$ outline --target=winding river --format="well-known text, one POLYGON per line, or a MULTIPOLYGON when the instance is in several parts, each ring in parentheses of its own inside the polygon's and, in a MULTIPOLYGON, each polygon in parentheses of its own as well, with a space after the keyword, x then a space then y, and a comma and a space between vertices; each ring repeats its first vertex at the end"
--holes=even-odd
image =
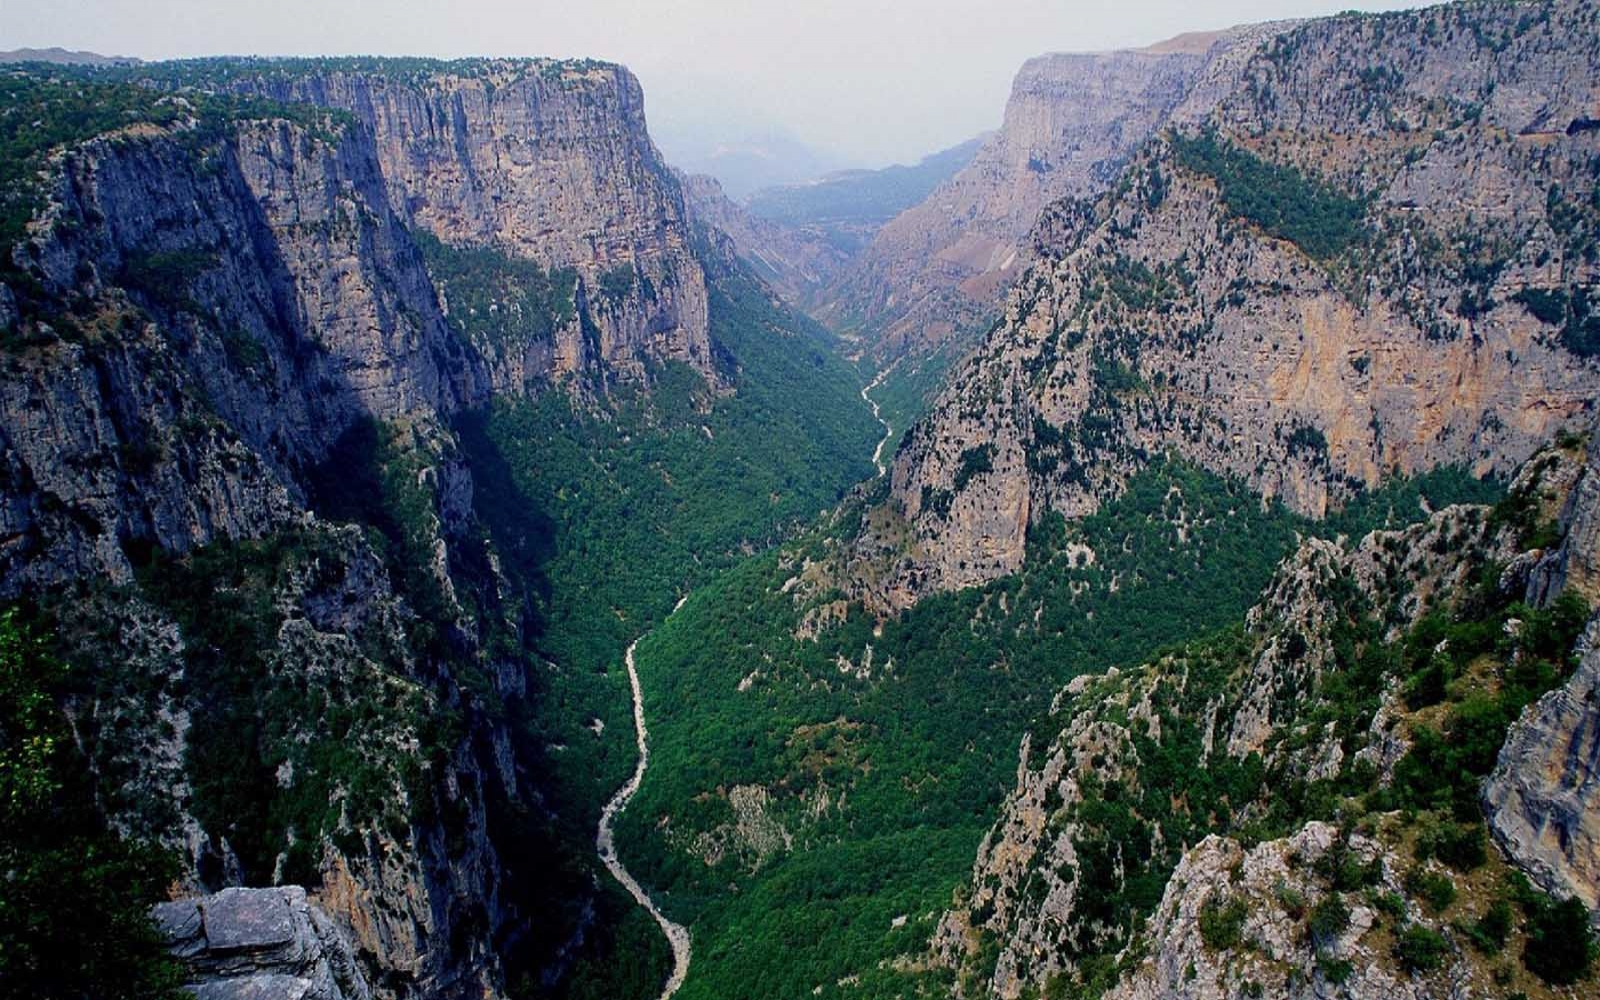
MULTIPOLYGON (((613 829, 615 819, 638 791, 649 762, 648 732, 644 714, 641 685, 635 662, 637 640, 626 649, 625 660, 630 683, 638 757, 634 773, 604 807, 596 836, 596 846, 600 859, 615 878, 656 921, 669 941, 673 954, 673 970, 660 995, 660 1000, 667 1000, 682 986, 690 966, 692 951, 690 934, 687 928, 669 919, 617 857, 613 829)), ((679 600, 673 612, 682 607, 686 597, 679 600)))
POLYGON ((883 450, 893 433, 890 423, 881 416, 879 404, 868 394, 874 389, 893 371, 894 365, 890 365, 876 374, 872 381, 863 387, 860 394, 862 399, 870 406, 874 417, 884 428, 884 434, 878 443, 872 455, 872 461, 880 477, 888 471, 882 459, 883 450))
MULTIPOLYGON (((638 758, 633 774, 603 808, 596 836, 596 849, 601 860, 612 875, 655 920, 668 940, 673 954, 673 970, 662 990, 659 1000, 668 1000, 682 985, 687 975, 692 957, 692 944, 689 930, 666 916, 655 901, 617 857, 614 835, 614 821, 638 792, 649 763, 648 731, 645 719, 641 686, 635 660, 637 638, 626 650, 625 659, 630 685, 638 758)), ((874 417, 884 427, 884 434, 873 451, 872 460, 880 477, 888 471, 882 460, 883 451, 893 433, 890 423, 881 416, 879 405, 869 394, 894 370, 892 365, 877 374, 861 391, 861 397, 871 408, 874 417)), ((674 613, 683 606, 688 597, 682 597, 675 606, 674 613)))

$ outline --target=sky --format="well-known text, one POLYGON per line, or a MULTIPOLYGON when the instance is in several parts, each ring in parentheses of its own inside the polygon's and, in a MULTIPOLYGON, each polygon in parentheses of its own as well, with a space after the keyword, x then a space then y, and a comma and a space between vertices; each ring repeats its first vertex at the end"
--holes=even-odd
POLYGON ((999 125, 1012 77, 1025 58, 1042 53, 1145 45, 1181 32, 1279 18, 1417 5, 1353 0, 1122 0, 1116 3, 1059 0, 492 0, 0 0, 0 49, 56 46, 150 59, 223 54, 297 55, 355 54, 440 56, 499 55, 587 56, 625 63, 642 79, 651 131, 666 150, 777 132, 804 143, 838 166, 874 166, 914 160, 999 125))

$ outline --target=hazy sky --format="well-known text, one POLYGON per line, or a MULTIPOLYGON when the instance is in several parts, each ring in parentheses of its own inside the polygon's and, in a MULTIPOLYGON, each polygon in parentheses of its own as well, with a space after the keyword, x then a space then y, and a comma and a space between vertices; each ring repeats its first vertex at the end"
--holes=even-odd
MULTIPOLYGON (((264 0, 0 0, 0 48, 59 46, 153 59, 214 54, 585 55, 622 62, 641 76, 654 131, 736 137, 753 129, 775 125, 804 142, 861 165, 910 160, 998 125, 1012 76, 1023 60, 1038 53, 1145 44, 1184 31, 1349 9, 1353 0, 1121 0, 1115 3, 1048 0, 755 0, 743 3, 708 0, 264 0)), ((1417 5, 1355 0, 1364 9, 1417 5)))

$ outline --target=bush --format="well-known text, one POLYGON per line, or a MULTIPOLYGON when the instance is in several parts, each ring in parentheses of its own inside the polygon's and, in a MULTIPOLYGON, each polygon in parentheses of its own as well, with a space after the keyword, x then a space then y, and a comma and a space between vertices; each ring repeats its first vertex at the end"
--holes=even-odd
POLYGON ((1431 971, 1440 968, 1449 949, 1448 942, 1438 932, 1418 924, 1413 924, 1404 929, 1397 938, 1395 955, 1405 969, 1412 973, 1431 971))
POLYGON ((1403 918, 1406 913, 1406 906, 1404 898, 1397 893, 1374 890, 1370 890, 1367 897, 1370 905, 1379 912, 1397 919, 1403 918))
POLYGON ((1240 941, 1243 927, 1248 911, 1247 905, 1243 899, 1235 897, 1224 903, 1214 895, 1201 909, 1198 919, 1199 928, 1203 941, 1210 950, 1225 951, 1237 945, 1240 941))
POLYGON ((1320 945, 1338 937, 1349 925, 1351 913, 1342 896, 1336 893, 1332 893, 1327 896, 1313 909, 1309 926, 1314 942, 1320 945))
POLYGON ((1447 908, 1454 902, 1456 895, 1455 885, 1447 874, 1429 871, 1419 865, 1406 879, 1406 888, 1425 903, 1431 910, 1437 913, 1447 908))
POLYGON ((1481 825, 1474 823, 1446 823, 1441 826, 1426 831, 1418 837, 1417 854, 1419 860, 1433 857, 1459 871, 1470 871, 1484 864, 1487 859, 1486 839, 1481 825))
POLYGON ((1489 955, 1498 954, 1505 946, 1512 928, 1513 914, 1509 901, 1502 899, 1495 901, 1479 919, 1463 930, 1478 950, 1489 955))
POLYGON ((1581 902, 1573 897, 1555 903, 1545 902, 1535 907, 1530 916, 1523 960, 1528 969, 1548 982, 1557 985, 1570 985, 1585 977, 1595 956, 1595 943, 1589 928, 1588 912, 1581 902))

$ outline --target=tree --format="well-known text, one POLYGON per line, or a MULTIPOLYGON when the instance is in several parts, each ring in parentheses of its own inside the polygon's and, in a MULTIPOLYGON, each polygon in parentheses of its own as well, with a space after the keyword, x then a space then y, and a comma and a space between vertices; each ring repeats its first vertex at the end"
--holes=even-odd
POLYGON ((167 954, 148 913, 175 873, 171 857, 153 848, 125 842, 108 831, 93 806, 88 778, 57 702, 67 669, 50 652, 49 641, 13 610, 0 614, 0 1000, 76 1000, 100 997, 157 1000, 179 997, 180 967, 167 954))

